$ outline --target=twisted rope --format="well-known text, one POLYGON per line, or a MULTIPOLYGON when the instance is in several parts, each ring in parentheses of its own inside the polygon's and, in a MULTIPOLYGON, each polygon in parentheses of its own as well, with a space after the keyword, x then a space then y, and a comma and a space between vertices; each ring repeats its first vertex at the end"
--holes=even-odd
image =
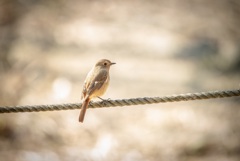
MULTIPOLYGON (((124 106, 137 105, 152 104, 156 103, 177 102, 181 101, 198 100, 207 99, 220 98, 229 97, 240 96, 240 89, 236 90, 218 91, 205 92, 197 93, 191 93, 175 95, 160 97, 153 97, 133 98, 129 99, 107 100, 95 102, 92 102, 89 106, 89 108, 96 108, 109 107, 124 106)), ((44 111, 65 110, 69 110, 80 109, 82 104, 83 103, 73 103, 69 104, 59 104, 47 105, 17 106, 10 106, 0 107, 0 113, 4 113, 23 112, 35 112, 44 111)))

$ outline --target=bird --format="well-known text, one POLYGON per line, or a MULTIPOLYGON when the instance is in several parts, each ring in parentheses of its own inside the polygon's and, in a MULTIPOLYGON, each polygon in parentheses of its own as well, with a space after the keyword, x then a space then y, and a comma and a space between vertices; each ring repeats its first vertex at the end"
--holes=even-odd
POLYGON ((86 110, 89 104, 89 103, 92 99, 97 97, 101 99, 100 96, 102 96, 106 91, 109 85, 110 78, 109 73, 110 67, 116 63, 109 61, 111 60, 105 59, 101 59, 94 65, 87 75, 86 79, 85 79, 81 96, 82 102, 81 110, 80 113, 79 118, 79 122, 83 123, 86 110))

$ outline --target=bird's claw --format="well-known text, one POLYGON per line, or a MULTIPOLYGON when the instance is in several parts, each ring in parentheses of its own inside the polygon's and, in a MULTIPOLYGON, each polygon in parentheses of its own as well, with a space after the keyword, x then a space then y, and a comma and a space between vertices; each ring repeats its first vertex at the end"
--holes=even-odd
POLYGON ((106 99, 105 99, 98 97, 98 98, 102 100, 101 103, 102 105, 106 106, 111 99, 110 98, 106 99))

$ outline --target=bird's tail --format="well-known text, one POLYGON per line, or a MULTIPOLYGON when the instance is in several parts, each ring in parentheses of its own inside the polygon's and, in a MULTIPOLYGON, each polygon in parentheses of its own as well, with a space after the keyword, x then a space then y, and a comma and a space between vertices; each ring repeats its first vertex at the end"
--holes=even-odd
POLYGON ((89 98, 85 98, 87 99, 83 99, 85 100, 83 101, 80 113, 79 118, 79 122, 83 122, 84 121, 84 117, 86 112, 86 110, 90 101, 90 99, 89 98))

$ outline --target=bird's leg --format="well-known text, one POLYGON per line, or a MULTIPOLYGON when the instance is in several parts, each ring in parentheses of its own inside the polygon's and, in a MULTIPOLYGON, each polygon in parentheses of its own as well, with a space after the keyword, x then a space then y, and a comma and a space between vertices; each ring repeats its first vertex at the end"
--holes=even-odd
POLYGON ((106 99, 104 99, 100 97, 97 97, 103 101, 101 102, 103 105, 107 105, 108 101, 110 101, 110 98, 106 99))
POLYGON ((103 101, 110 101, 111 99, 110 98, 106 99, 104 99, 100 97, 97 97, 103 101))

